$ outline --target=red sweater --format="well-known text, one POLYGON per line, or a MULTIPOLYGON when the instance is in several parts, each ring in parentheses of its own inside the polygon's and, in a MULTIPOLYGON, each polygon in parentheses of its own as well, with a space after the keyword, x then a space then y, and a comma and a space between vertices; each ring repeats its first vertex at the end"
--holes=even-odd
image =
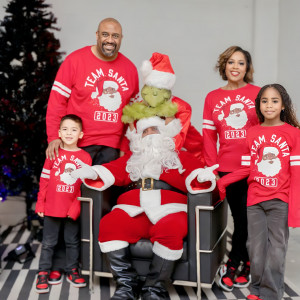
POLYGON ((239 168, 240 164, 240 155, 245 151, 246 143, 247 130, 251 127, 259 123, 255 110, 255 100, 260 88, 250 84, 241 88, 233 90, 224 90, 220 88, 211 92, 206 96, 203 114, 203 151, 204 157, 208 166, 219 164, 218 171, 229 172, 239 168), (218 137, 219 139, 219 152, 217 148, 218 137))
POLYGON ((289 226, 294 227, 300 227, 300 198, 299 200, 300 188, 299 182, 300 174, 300 130, 286 123, 284 125, 278 126, 270 126, 270 127, 258 125, 249 129, 247 137, 247 149, 241 157, 241 168, 221 178, 217 183, 222 193, 227 185, 242 179, 248 176, 248 186, 249 184, 247 203, 248 206, 254 205, 261 202, 270 200, 277 198, 285 202, 289 203, 289 226))
POLYGON ((40 186, 35 211, 38 212, 43 212, 45 216, 59 217, 63 218, 69 216, 76 221, 80 214, 80 203, 77 199, 80 195, 80 189, 82 181, 79 179, 70 178, 69 171, 81 168, 77 161, 80 160, 87 164, 91 165, 92 160, 89 154, 85 150, 69 151, 59 148, 59 156, 54 160, 46 159, 40 178, 40 186))
POLYGON ((115 148, 119 148, 120 144, 120 140, 123 134, 123 124, 121 120, 122 108, 129 103, 130 99, 135 97, 139 92, 137 71, 132 62, 120 53, 114 61, 103 61, 97 58, 91 51, 91 46, 87 46, 72 53, 68 56, 62 64, 56 76, 49 99, 46 118, 47 128, 48 142, 58 138, 58 130, 61 117, 67 114, 75 114, 81 117, 83 122, 83 129, 85 133, 79 144, 80 147, 92 145, 103 145, 115 148))

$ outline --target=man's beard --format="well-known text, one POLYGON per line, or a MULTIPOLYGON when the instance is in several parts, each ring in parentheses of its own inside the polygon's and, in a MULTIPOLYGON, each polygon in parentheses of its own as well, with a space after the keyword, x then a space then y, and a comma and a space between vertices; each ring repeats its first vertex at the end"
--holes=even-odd
POLYGON ((132 181, 136 181, 142 178, 149 177, 153 178, 158 179, 163 170, 170 169, 178 169, 181 174, 183 171, 182 165, 177 154, 175 150, 175 144, 172 138, 168 137, 164 137, 160 134, 152 134, 142 138, 138 136, 131 141, 130 148, 133 154, 130 158, 127 163, 126 170, 129 174, 132 181))
POLYGON ((71 176, 69 172, 65 173, 62 173, 60 176, 60 180, 64 182, 65 184, 69 185, 73 185, 76 181, 78 179, 71 177, 71 176))
POLYGON ((240 116, 237 116, 237 114, 228 114, 230 115, 226 118, 225 118, 227 125, 235 129, 239 129, 243 128, 246 124, 248 119, 245 111, 243 111, 238 114, 240 116))
POLYGON ((110 57, 114 55, 116 51, 117 47, 118 46, 114 43, 103 43, 101 48, 102 50, 103 55, 107 57, 110 57), (107 52, 104 47, 106 45, 108 45, 106 44, 113 45, 114 47, 114 48, 111 52, 107 52))
POLYGON ((111 97, 111 94, 102 94, 99 98, 98 96, 100 106, 102 106, 109 111, 116 111, 120 106, 122 102, 120 93, 118 92, 117 92, 112 95, 115 97, 111 97))
POLYGON ((278 174, 281 169, 281 163, 279 159, 277 158, 272 160, 273 162, 274 163, 270 163, 270 160, 262 160, 261 162, 257 163, 258 169, 258 171, 268 177, 272 177, 278 174))

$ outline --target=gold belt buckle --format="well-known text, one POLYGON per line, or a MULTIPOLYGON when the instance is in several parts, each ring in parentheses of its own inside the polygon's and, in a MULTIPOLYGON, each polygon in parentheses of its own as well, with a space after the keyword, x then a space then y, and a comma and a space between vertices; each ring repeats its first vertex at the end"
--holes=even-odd
POLYGON ((153 190, 154 185, 154 181, 153 178, 142 178, 142 190, 144 191, 153 190), (146 188, 145 185, 145 180, 147 179, 151 179, 151 184, 150 188, 146 188))

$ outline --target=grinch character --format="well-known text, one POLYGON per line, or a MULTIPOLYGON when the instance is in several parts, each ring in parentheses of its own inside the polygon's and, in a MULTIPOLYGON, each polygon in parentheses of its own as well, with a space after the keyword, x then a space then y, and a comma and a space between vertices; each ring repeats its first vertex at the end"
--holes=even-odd
POLYGON ((181 131, 174 137, 176 149, 179 150, 184 149, 191 153, 198 159, 202 159, 202 135, 192 126, 190 121, 192 112, 191 107, 187 102, 177 97, 172 95, 172 90, 176 81, 176 77, 168 56, 160 53, 154 53, 148 62, 148 60, 144 61, 141 68, 141 72, 144 84, 144 85, 141 91, 141 99, 137 102, 124 106, 122 119, 123 123, 128 124, 131 130, 134 130, 134 122, 140 119, 154 116, 158 116, 165 119, 165 124, 167 125, 175 118, 179 119, 182 127, 181 131))

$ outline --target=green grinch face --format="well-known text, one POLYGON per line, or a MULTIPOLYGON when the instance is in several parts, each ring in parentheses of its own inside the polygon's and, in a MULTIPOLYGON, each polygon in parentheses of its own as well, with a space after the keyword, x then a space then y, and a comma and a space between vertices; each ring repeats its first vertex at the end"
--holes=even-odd
POLYGON ((142 97, 147 104, 152 107, 156 107, 171 98, 171 91, 166 89, 161 89, 149 86, 145 84, 141 91, 141 93, 142 97))

